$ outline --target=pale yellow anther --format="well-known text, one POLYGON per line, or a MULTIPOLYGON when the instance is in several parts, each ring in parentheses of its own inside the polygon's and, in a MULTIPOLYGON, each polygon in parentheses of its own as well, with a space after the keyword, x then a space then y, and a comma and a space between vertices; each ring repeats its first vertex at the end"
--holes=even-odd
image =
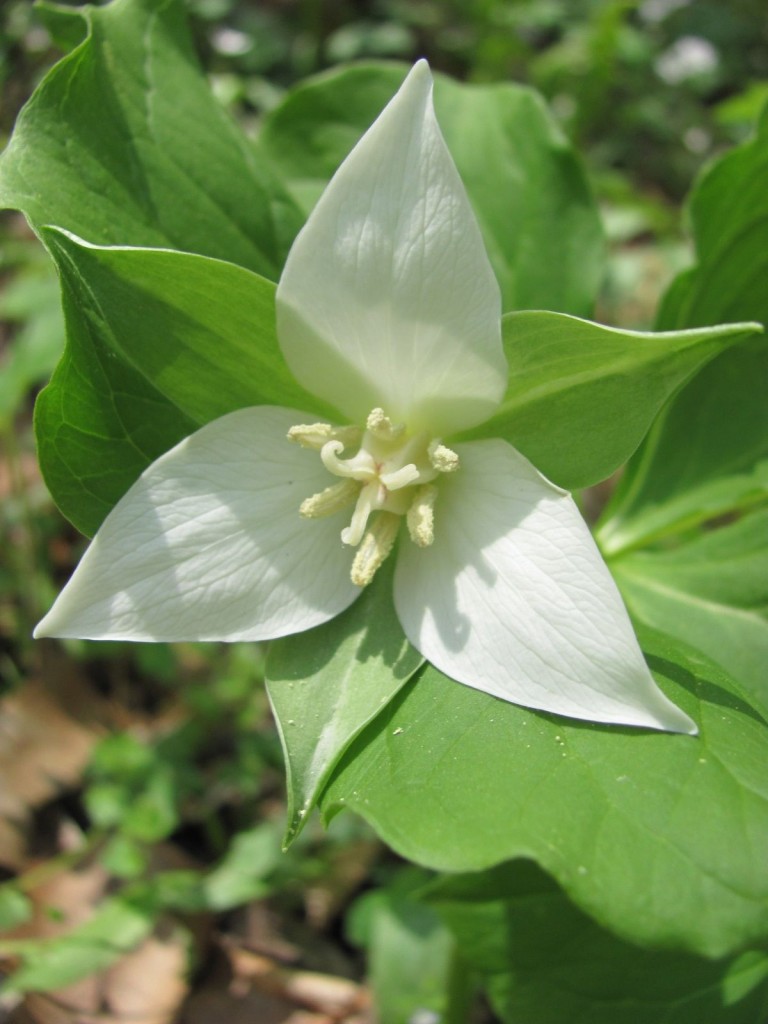
POLYGON ((405 428, 403 424, 394 425, 390 419, 381 408, 374 408, 368 416, 366 423, 367 430, 377 438, 383 441, 394 441, 401 437, 405 432, 405 428))
POLYGON ((300 424, 290 428, 287 435, 288 440, 295 442, 308 449, 320 451, 327 442, 332 440, 341 442, 344 448, 358 444, 362 435, 360 429, 354 426, 335 427, 326 423, 316 423, 314 424, 300 424))
POLYGON ((329 423, 316 423, 314 424, 301 424, 293 426, 289 429, 287 436, 288 440, 297 443, 303 447, 319 451, 325 443, 331 439, 333 428, 329 423))
POLYGON ((300 507, 300 515, 305 518, 319 518, 335 514, 354 503, 360 491, 360 484, 352 479, 344 479, 332 485, 304 500, 300 507))
POLYGON ((368 585, 373 579, 376 572, 390 554, 396 539, 401 519, 397 514, 386 512, 378 512, 360 543, 351 567, 351 581, 357 586, 362 587, 368 585))
POLYGON ((428 455, 430 462, 434 469, 441 473, 450 473, 458 471, 460 463, 459 456, 452 450, 445 446, 438 440, 433 440, 428 448, 428 455))
POLYGON ((408 510, 406 518, 410 538, 418 547, 426 547, 432 544, 434 540, 434 505, 439 491, 434 485, 428 484, 418 490, 414 499, 408 510))

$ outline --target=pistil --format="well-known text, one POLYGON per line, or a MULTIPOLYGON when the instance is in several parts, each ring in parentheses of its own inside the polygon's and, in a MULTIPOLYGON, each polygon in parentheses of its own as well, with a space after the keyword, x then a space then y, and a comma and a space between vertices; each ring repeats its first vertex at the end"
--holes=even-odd
POLYGON ((403 424, 394 424, 381 408, 376 408, 368 415, 364 433, 354 427, 337 427, 323 423, 295 426, 288 432, 288 439, 318 452, 326 470, 341 480, 304 501, 300 508, 301 515, 310 518, 334 514, 354 503, 350 524, 341 531, 341 542, 358 548, 351 570, 352 581, 359 586, 368 584, 395 544, 401 520, 405 516, 410 539, 420 547, 430 546, 434 539, 434 509, 439 491, 433 482, 442 474, 455 472, 459 467, 459 457, 438 439, 423 433, 410 435, 403 424), (349 448, 355 452, 348 457, 342 457, 349 448))

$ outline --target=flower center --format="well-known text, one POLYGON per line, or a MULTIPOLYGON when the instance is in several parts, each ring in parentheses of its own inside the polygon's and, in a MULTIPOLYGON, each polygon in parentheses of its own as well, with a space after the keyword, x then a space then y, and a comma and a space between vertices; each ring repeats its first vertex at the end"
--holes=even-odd
POLYGON ((404 425, 392 423, 381 408, 376 408, 368 416, 364 432, 355 427, 336 427, 323 423, 295 426, 289 430, 288 439, 318 452, 325 468, 340 480, 302 502, 299 513, 307 519, 330 515, 354 504, 350 524, 341 533, 342 542, 358 548, 351 571, 352 582, 361 587, 369 583, 394 546, 402 516, 406 517, 407 528, 412 541, 423 548, 434 541, 434 506, 438 491, 434 483, 440 474, 454 472, 459 468, 459 457, 435 438, 424 433, 409 435, 404 425))

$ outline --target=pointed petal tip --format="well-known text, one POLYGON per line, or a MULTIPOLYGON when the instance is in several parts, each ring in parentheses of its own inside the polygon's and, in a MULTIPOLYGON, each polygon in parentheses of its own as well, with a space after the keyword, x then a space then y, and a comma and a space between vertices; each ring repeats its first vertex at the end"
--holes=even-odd
POLYGON ((407 545, 399 551, 395 579, 395 608, 408 639, 434 666, 458 682, 514 704, 589 723, 696 735, 696 724, 662 692, 646 664, 619 593, 573 501, 553 490, 522 455, 501 441, 480 441, 457 445, 463 471, 441 485, 440 526, 431 547, 420 549, 407 545))
POLYGON ((145 642, 201 640, 222 641, 261 641, 307 629, 339 614, 360 594, 349 579, 351 557, 338 541, 339 521, 332 518, 309 525, 297 513, 303 498, 326 485, 327 471, 301 448, 282 441, 293 423, 307 421, 307 412, 261 405, 231 413, 206 425, 155 461, 111 510, 64 590, 34 629, 34 638, 51 637, 145 642))
POLYGON ((696 723, 684 712, 674 704, 670 704, 669 712, 656 728, 683 735, 698 736, 699 729, 696 723))
POLYGON ((432 95, 434 83, 432 72, 426 59, 421 57, 411 68, 396 95, 402 97, 409 97, 413 100, 417 98, 421 103, 429 103, 432 95))
POLYGON ((57 625, 54 614, 58 601, 55 601, 49 610, 37 624, 32 631, 32 637, 37 640, 49 638, 53 638, 60 635, 57 631, 57 625))
POLYGON ((429 427, 433 436, 455 434, 485 421, 493 414, 506 389, 508 369, 500 332, 501 294, 472 207, 437 122, 432 101, 433 79, 427 60, 421 59, 412 66, 398 91, 337 170, 293 244, 277 288, 277 333, 287 363, 299 383, 355 423, 377 406, 414 428, 429 427))

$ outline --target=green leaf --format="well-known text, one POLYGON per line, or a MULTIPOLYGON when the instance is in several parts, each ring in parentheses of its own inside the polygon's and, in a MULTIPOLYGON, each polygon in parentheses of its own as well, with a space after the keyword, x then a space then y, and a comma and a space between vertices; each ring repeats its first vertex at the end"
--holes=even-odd
POLYGON ((87 14, 83 8, 73 8, 44 0, 36 0, 35 11, 58 48, 63 51, 68 51, 75 48, 87 38, 89 28, 87 14))
POLYGON ((661 414, 629 466, 597 529, 597 538, 605 555, 613 555, 649 544, 729 513, 746 510, 768 498, 768 403, 764 400, 768 379, 768 339, 756 338, 712 361, 661 414))
MULTIPOLYGON (((395 613, 391 594, 392 558, 351 607, 341 615, 321 627, 271 643, 266 666, 266 684, 285 754, 288 796, 286 845, 297 836, 329 775, 356 736, 375 718, 424 661, 407 641, 395 613)), ((396 744, 400 738, 393 734, 388 740, 396 744)))
POLYGON ((656 334, 614 329, 560 314, 543 312, 520 312, 503 317, 503 338, 510 369, 508 389, 501 405, 492 418, 470 436, 502 436, 524 453, 544 475, 567 489, 586 487, 606 478, 628 459, 641 441, 663 403, 703 365, 725 349, 761 329, 759 324, 734 324, 691 331, 656 334))
POLYGON ((35 430, 38 446, 38 456, 45 481, 59 508, 83 534, 93 534, 109 511, 148 464, 196 429, 198 424, 173 406, 140 372, 117 358, 103 343, 103 335, 86 314, 90 299, 81 282, 62 276, 62 300, 67 328, 67 347, 48 387, 40 394, 35 409, 35 430))
POLYGON ((107 871, 118 878, 126 880, 144 877, 150 869, 150 851, 144 842, 138 841, 128 834, 118 832, 109 839, 100 855, 100 862, 107 871))
POLYGON ((103 516, 153 458, 200 425, 240 407, 259 404, 277 404, 324 412, 322 405, 295 383, 280 354, 275 331, 274 284, 248 270, 206 257, 160 250, 94 247, 60 231, 47 228, 42 232, 60 270, 62 285, 75 298, 66 304, 69 339, 66 357, 38 402, 38 436, 41 467, 52 493, 65 514, 88 533, 98 526, 103 516), (122 416, 116 425, 115 410, 127 402, 141 409, 150 402, 156 411, 146 417, 122 416), (170 444, 160 440, 151 448, 141 440, 154 428, 162 429, 163 419, 171 423, 170 444), (113 445, 134 446, 131 458, 115 460, 113 445), (86 482, 80 477, 81 453, 90 473, 86 482))
MULTIPOLYGON (((630 465, 598 531, 602 548, 610 554, 635 547, 727 512, 743 509, 768 497, 768 404, 765 399, 768 376, 768 339, 756 339, 713 360, 666 409, 630 465)), ((689 203, 698 263, 675 280, 665 299, 658 322, 662 329, 689 328, 733 318, 751 318, 768 325, 768 289, 764 286, 768 271, 768 190, 764 187, 768 170, 768 114, 766 110, 755 138, 709 167, 695 187, 689 203)))
POLYGON ((695 185, 690 198, 689 209, 696 250, 696 265, 673 284, 661 307, 659 320, 666 327, 711 323, 724 319, 748 317, 768 322, 768 295, 764 286, 768 270, 768 249, 765 244, 768 213, 768 193, 764 187, 768 172, 768 107, 766 107, 753 139, 728 153, 706 169, 695 185))
POLYGON ((247 831, 234 835, 223 859, 202 881, 204 908, 218 911, 227 910, 250 901, 264 898, 271 889, 267 879, 279 865, 282 855, 280 851, 279 828, 276 823, 268 821, 262 823, 247 831))
POLYGON ((277 341, 275 318, 275 285, 267 279, 229 263, 177 252, 129 248, 98 248, 54 229, 46 229, 43 234, 63 274, 79 278, 90 299, 86 312, 93 323, 99 323, 103 335, 115 354, 130 362, 177 407, 201 424, 246 405, 277 404, 324 411, 321 403, 296 383, 285 363, 277 341))
POLYGON ((768 883, 764 855, 768 834, 768 747, 765 724, 722 670, 664 637, 648 633, 644 644, 654 676, 667 694, 698 722, 701 734, 696 738, 578 722, 523 709, 453 682, 429 666, 402 690, 347 750, 319 801, 327 819, 345 805, 363 815, 398 853, 425 866, 451 871, 480 870, 518 856, 531 857, 554 876, 580 908, 626 940, 721 956, 768 938, 768 883))
POLYGON ((64 345, 64 329, 58 283, 52 271, 48 270, 45 274, 31 273, 20 275, 7 284, 0 298, 0 318, 17 322, 21 325, 0 361, 0 429, 8 425, 33 386, 46 380, 60 358, 64 345))
POLYGON ((6 882, 0 888, 0 931, 6 931, 23 924, 31 918, 34 911, 34 907, 28 895, 20 888, 11 882, 6 882))
MULTIPOLYGON (((582 315, 590 313, 603 271, 603 244, 598 215, 581 165, 538 94, 529 88, 510 84, 464 85, 437 74, 435 84, 435 105, 440 125, 474 207, 503 296, 503 308, 546 308, 582 315)), ((334 171, 400 85, 408 69, 401 65, 363 64, 330 72, 296 87, 266 119, 258 144, 308 212, 334 171)))
POLYGON ((49 940, 24 940, 0 942, 0 953, 22 955, 24 964, 4 982, 4 991, 17 993, 55 990, 104 969, 135 947, 153 930, 156 913, 154 901, 135 894, 114 897, 104 902, 86 923, 65 935, 49 940))
POLYGON ((631 611, 640 621, 678 636, 720 664, 749 691, 752 700, 768 715, 768 679, 765 674, 768 663, 768 510, 762 510, 712 532, 706 533, 674 549, 629 553, 612 561, 611 566, 631 611))
POLYGON ((637 948, 608 934, 575 907, 545 874, 528 862, 517 861, 484 873, 450 877, 433 884, 426 898, 451 928, 464 958, 483 975, 495 1011, 508 1024, 530 1021, 540 1024, 689 1024, 753 1024, 762 1018, 768 1003, 768 955, 750 951, 732 960, 712 961, 686 954, 637 948))
POLYGON ((49 72, 21 114, 10 143, 0 162, 0 204, 22 209, 36 229, 53 222, 97 244, 128 244, 181 249, 228 260, 276 279, 301 218, 295 206, 259 164, 251 146, 214 99, 196 61, 180 0, 118 0, 104 7, 86 7, 82 13, 89 26, 89 37, 49 72))

